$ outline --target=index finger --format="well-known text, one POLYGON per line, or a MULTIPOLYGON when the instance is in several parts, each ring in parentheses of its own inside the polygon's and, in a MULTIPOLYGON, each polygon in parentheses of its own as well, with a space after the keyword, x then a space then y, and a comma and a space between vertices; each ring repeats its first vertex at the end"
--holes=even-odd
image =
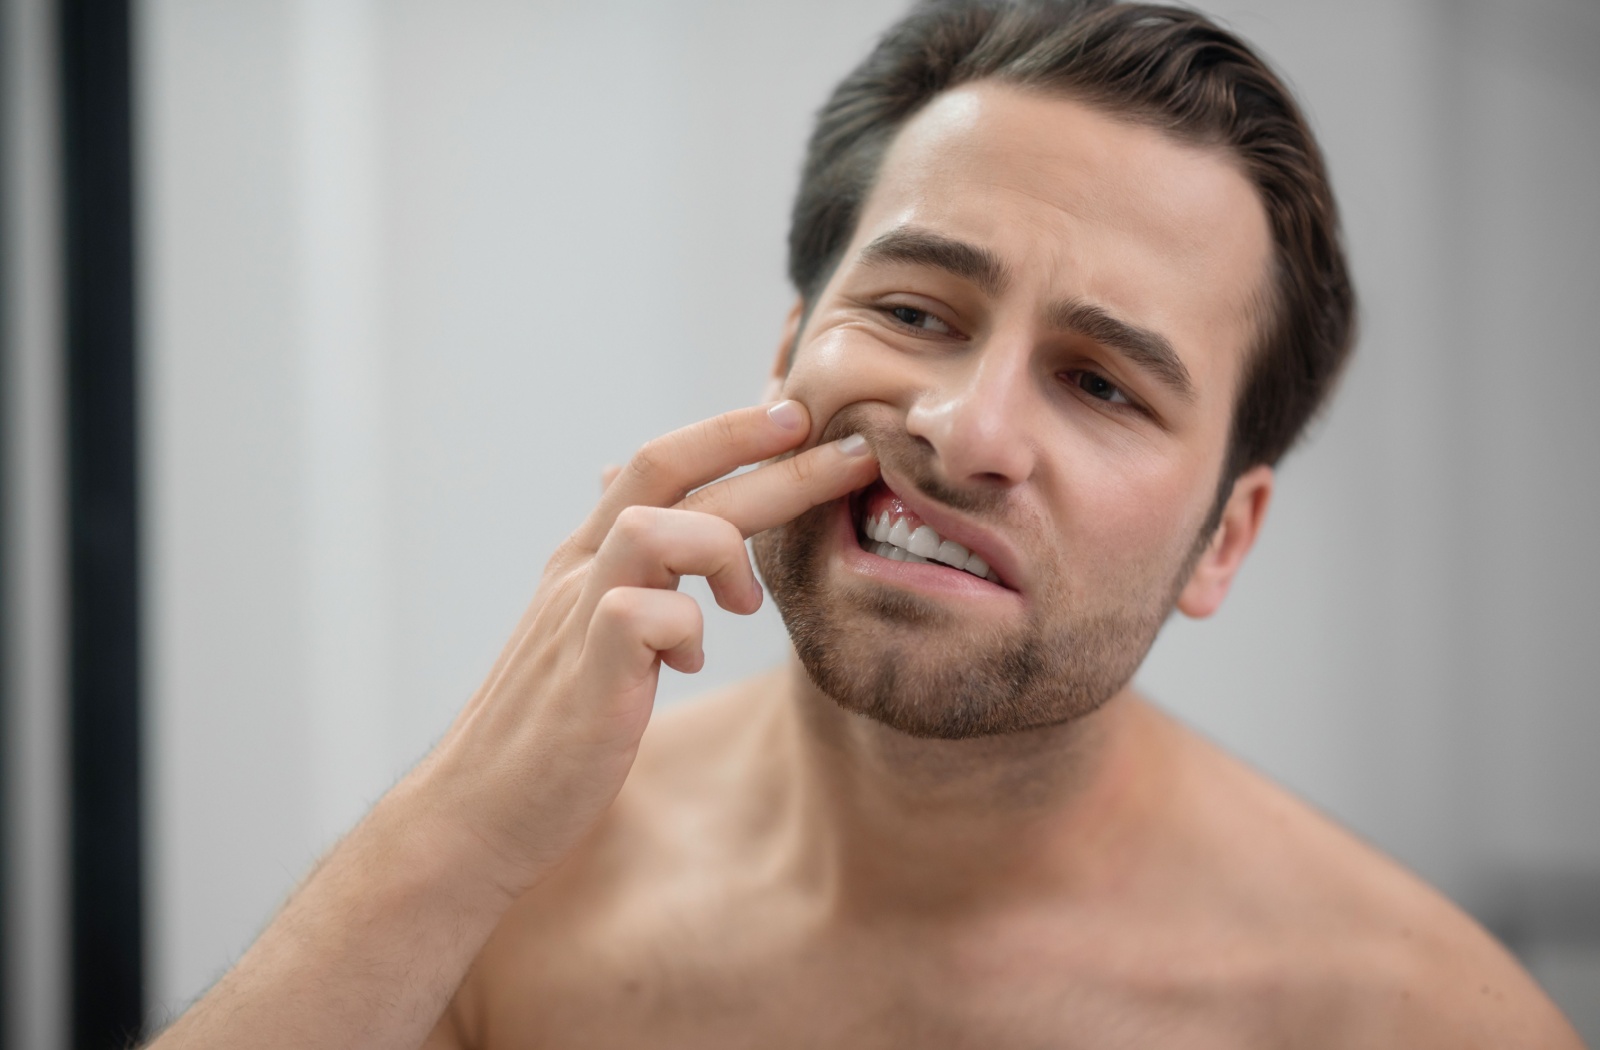
POLYGON ((574 538, 589 550, 597 550, 623 508, 633 505, 668 507, 678 504, 692 491, 744 465, 761 462, 799 445, 809 433, 809 414, 800 402, 790 400, 735 410, 679 429, 643 445, 606 489, 601 500, 574 538))
POLYGON ((682 507, 718 516, 734 524, 746 538, 789 521, 813 507, 841 497, 867 486, 878 476, 878 464, 862 435, 854 434, 764 466, 756 470, 706 486, 685 499, 682 507))

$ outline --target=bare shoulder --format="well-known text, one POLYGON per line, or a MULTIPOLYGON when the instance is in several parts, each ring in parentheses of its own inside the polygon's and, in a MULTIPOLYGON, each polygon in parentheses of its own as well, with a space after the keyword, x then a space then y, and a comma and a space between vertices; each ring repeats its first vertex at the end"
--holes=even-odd
POLYGON ((1162 714, 1178 759, 1175 786, 1176 823, 1197 837, 1187 843, 1215 874, 1218 896, 1239 911, 1242 927, 1260 934, 1258 986, 1276 1016, 1301 1039, 1315 1033, 1329 1046, 1432 1048, 1510 1047, 1583 1048, 1576 1032, 1509 952, 1465 912, 1405 868, 1260 774, 1162 714))

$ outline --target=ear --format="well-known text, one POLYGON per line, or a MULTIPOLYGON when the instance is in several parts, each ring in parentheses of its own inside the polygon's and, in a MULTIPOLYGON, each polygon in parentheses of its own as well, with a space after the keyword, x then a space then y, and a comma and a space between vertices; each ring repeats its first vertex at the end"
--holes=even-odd
POLYGON ((804 313, 804 300, 797 298, 787 316, 767 384, 762 399, 763 403, 778 400, 791 363, 790 358, 804 313))
POLYGON ((1198 619, 1210 616, 1219 608, 1229 591, 1235 576, 1253 545, 1264 521, 1274 486, 1274 473, 1270 466, 1258 465, 1240 475, 1235 481, 1216 530, 1197 562, 1177 602, 1177 608, 1187 616, 1198 619))

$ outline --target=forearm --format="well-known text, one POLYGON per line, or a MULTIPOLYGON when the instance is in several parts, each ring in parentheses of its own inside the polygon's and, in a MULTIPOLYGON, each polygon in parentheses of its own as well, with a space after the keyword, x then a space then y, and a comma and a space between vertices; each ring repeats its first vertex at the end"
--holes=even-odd
POLYGON ((397 1048, 421 1046, 512 899, 478 865, 469 841, 419 814, 404 785, 382 802, 329 855, 234 968, 151 1046, 151 1050, 224 1047, 237 1050, 259 1047, 397 1048))

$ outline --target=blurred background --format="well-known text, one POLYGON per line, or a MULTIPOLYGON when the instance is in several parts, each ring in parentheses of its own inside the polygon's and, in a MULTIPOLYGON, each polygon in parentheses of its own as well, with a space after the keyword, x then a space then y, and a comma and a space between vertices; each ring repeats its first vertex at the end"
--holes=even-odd
MULTIPOLYGON (((310 865, 437 737, 489 665, 553 550, 595 499, 600 469, 655 434, 757 398, 792 294, 783 279, 785 221, 810 116, 903 0, 585 0, 3 0, 3 535, 4 1047, 100 1047, 181 1010, 237 957, 310 865)), ((1590 0, 1244 0, 1203 5, 1262 49, 1299 91, 1328 153, 1364 306, 1363 342, 1336 404, 1285 467, 1267 531, 1224 611, 1212 621, 1171 623, 1141 676, 1144 687, 1170 709, 1423 874, 1507 941, 1589 1036, 1600 1042, 1600 368, 1600 5, 1590 0)), ((664 680, 663 705, 769 665, 785 653, 781 623, 767 610, 751 620, 709 615, 706 672, 664 680)))

